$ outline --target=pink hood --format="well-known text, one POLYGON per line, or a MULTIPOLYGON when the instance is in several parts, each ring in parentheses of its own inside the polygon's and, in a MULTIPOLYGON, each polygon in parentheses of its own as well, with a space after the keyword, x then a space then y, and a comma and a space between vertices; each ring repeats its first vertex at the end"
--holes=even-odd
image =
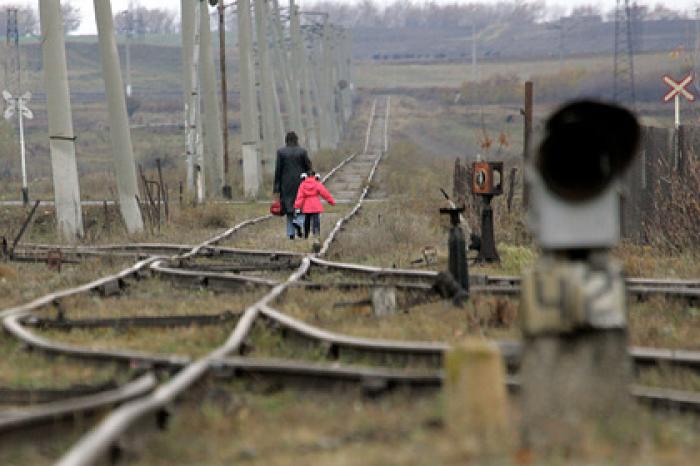
POLYGON ((335 205, 335 201, 324 185, 313 176, 308 176, 301 184, 298 190, 296 200, 294 205, 295 209, 301 209, 302 213, 320 213, 324 211, 320 196, 332 205, 335 205))

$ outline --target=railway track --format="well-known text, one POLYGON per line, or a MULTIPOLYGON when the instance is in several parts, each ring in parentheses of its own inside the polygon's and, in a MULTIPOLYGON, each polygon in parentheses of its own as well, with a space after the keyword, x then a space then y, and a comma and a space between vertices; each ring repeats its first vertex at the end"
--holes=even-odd
MULTIPOLYGON (((299 287, 316 288, 371 287, 384 282, 415 293, 429 294, 437 272, 389 269, 328 261, 324 258, 340 232, 359 211, 366 199, 378 166, 385 154, 390 103, 388 97, 385 102, 375 101, 372 106, 363 153, 347 157, 325 177, 331 191, 354 203, 337 221, 326 237, 318 254, 312 254, 219 246, 244 229, 263 224, 272 217, 268 215, 247 220, 198 245, 156 244, 111 245, 79 248, 59 248, 54 245, 24 245, 17 253, 38 259, 52 250, 60 249, 65 258, 77 260, 104 255, 140 259, 135 264, 116 274, 104 277, 82 286, 44 296, 24 305, 0 312, 5 330, 28 346, 47 352, 79 359, 120 362, 147 372, 124 386, 69 399, 52 401, 29 410, 0 414, 0 429, 14 429, 117 404, 121 404, 72 448, 57 464, 64 465, 87 465, 107 456, 125 433, 146 416, 159 415, 207 374, 222 378, 269 377, 274 379, 359 386, 368 394, 382 393, 395 387, 425 390, 439 388, 442 383, 441 363, 446 344, 438 342, 413 342, 352 337, 319 328, 293 318, 273 306, 288 290, 299 287), (42 310, 60 307, 62 301, 72 296, 93 292, 106 296, 127 293, 130 281, 147 279, 153 275, 169 279, 175 287, 193 285, 224 290, 236 290, 242 287, 261 289, 265 294, 241 312, 212 315, 200 315, 90 319, 51 319, 42 317, 42 310), (94 349, 53 341, 36 334, 32 329, 88 329, 123 326, 147 328, 219 324, 223 322, 236 323, 224 344, 200 358, 170 354, 151 354, 139 351, 94 349), (296 360, 247 357, 246 352, 254 325, 271 327, 287 338, 301 339, 322 348, 329 363, 312 363, 296 360), (353 278, 335 283, 317 283, 307 280, 313 270, 313 275, 326 272, 341 273, 353 278), (383 366, 371 367, 344 364, 345 356, 359 353, 383 366), (397 361, 406 366, 418 365, 422 368, 396 369, 397 361), (270 272, 288 275, 269 279, 270 272)), ((630 355, 638 366, 664 365, 700 370, 700 352, 630 347, 630 355)), ((629 279, 630 292, 640 297, 655 293, 694 299, 700 290, 700 281, 629 279)), ((635 386, 630 391, 638 399, 652 404, 692 410, 700 410, 700 397, 696 393, 635 386)), ((519 294, 518 277, 475 277, 473 292, 512 295, 519 294)), ((500 347, 509 368, 515 373, 519 363, 520 345, 513 342, 501 342, 500 347)), ((509 380, 509 387, 517 391, 516 378, 509 380)))

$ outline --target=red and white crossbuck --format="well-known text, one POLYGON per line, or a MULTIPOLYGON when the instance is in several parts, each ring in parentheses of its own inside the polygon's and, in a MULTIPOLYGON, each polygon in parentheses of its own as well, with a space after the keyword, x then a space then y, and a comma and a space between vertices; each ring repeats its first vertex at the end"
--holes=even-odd
POLYGON ((693 82, 693 75, 691 73, 677 83, 674 79, 667 75, 663 76, 663 81, 671 88, 665 95, 663 99, 665 103, 681 95, 691 102, 695 101, 695 95, 689 90, 685 88, 693 82))

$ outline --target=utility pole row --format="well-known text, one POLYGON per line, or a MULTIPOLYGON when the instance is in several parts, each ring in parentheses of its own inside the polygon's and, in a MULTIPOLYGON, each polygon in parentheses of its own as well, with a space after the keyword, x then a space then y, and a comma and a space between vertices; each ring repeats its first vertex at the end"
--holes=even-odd
MULTIPOLYGON (((237 0, 234 4, 218 5, 220 36, 219 40, 222 95, 219 100, 212 44, 209 4, 216 5, 215 1, 181 0, 185 137, 187 177, 186 186, 198 201, 231 193, 228 155, 224 9, 235 5, 238 27, 240 114, 241 121, 240 156, 244 181, 243 192, 248 199, 260 196, 264 173, 270 175, 274 169, 276 149, 283 144, 286 132, 294 131, 311 151, 337 148, 352 111, 351 47, 348 31, 330 23, 327 13, 303 11, 291 0, 288 7, 281 7, 278 0, 249 0, 237 0)), ((39 0, 51 154, 57 221, 60 232, 65 239, 74 240, 83 234, 81 205, 66 65, 62 18, 59 1, 39 0)), ((143 232, 143 220, 138 203, 139 193, 126 105, 125 88, 121 73, 110 0, 93 0, 106 93, 113 161, 121 213, 129 233, 143 232)), ((131 93, 130 66, 128 62, 126 95, 131 93)))
POLYGON ((251 5, 249 0, 237 0, 238 26, 238 43, 240 62, 241 125, 242 129, 241 150, 243 165, 245 196, 252 199, 259 195, 263 173, 273 174, 276 150, 283 144, 286 132, 295 131, 310 150, 336 149, 352 110, 352 88, 350 72, 351 52, 349 36, 345 30, 330 23, 326 13, 300 11, 294 0, 290 0, 288 8, 281 8, 278 0, 253 0, 253 7, 256 37, 253 45, 251 5))

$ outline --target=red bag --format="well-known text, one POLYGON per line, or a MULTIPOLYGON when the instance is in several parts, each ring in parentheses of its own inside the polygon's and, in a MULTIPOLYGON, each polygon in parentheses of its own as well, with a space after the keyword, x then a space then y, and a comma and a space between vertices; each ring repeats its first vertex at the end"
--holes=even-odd
POLYGON ((273 215, 278 216, 282 216, 282 209, 280 200, 274 200, 270 207, 270 213, 273 215))

